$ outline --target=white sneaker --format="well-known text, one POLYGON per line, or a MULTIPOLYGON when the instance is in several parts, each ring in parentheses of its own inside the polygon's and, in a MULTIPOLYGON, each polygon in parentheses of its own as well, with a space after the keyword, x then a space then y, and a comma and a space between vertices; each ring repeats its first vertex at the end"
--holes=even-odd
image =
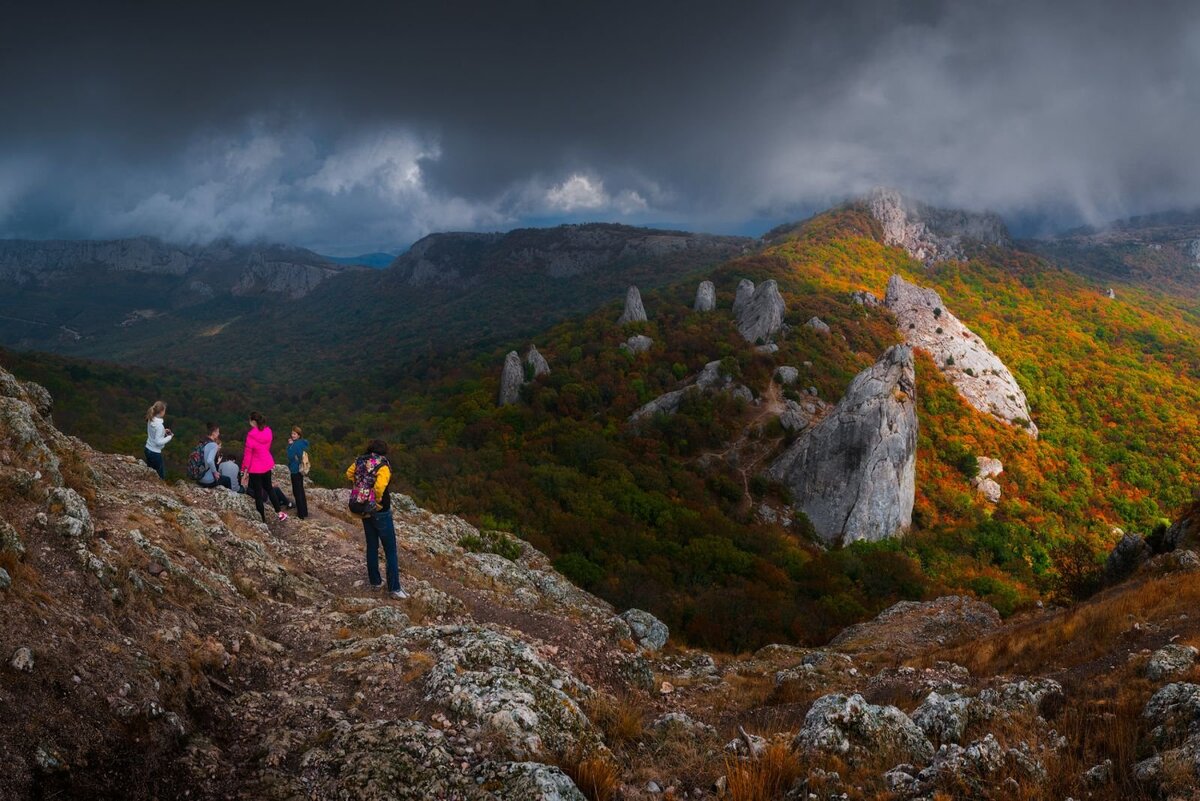
POLYGON ((394 599, 401 600, 409 598, 409 595, 403 589, 399 589, 390 593, 390 596, 394 599))

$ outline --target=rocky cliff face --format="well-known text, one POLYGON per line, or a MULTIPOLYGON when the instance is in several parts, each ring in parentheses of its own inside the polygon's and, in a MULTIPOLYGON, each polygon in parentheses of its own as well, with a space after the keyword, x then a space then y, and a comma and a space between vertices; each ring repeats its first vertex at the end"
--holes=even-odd
POLYGON ((830 544, 843 544, 859 540, 877 541, 903 533, 910 525, 915 492, 917 424, 915 408, 915 378, 912 351, 908 346, 894 346, 884 353, 878 362, 857 376, 833 410, 771 465, 768 476, 787 485, 795 507, 806 514, 821 539, 830 544))
POLYGON ((549 363, 546 359, 538 350, 535 345, 531 344, 525 358, 525 362, 531 369, 534 378, 549 374, 551 371, 549 363))
POLYGON ((517 402, 520 397, 520 390, 525 382, 524 372, 520 358, 516 351, 510 351, 506 356, 501 374, 498 398, 498 405, 503 406, 510 405, 517 402))
POLYGON ((929 352, 935 362, 967 402, 978 410, 1025 431, 1035 439, 1038 435, 1037 426, 1032 422, 1027 398, 1010 371, 982 340, 946 309, 936 291, 914 285, 895 274, 888 282, 885 305, 895 315, 900 332, 909 344, 929 352))
POLYGON ((735 303, 735 314, 738 331, 748 342, 768 342, 783 329, 786 312, 786 305, 779 291, 777 282, 773 280, 764 281, 756 287, 748 281, 743 280, 738 286, 738 297, 735 303))
POLYGON ((928 264, 941 261, 965 259, 971 246, 985 245, 1006 246, 1011 245, 1011 239, 1003 222, 997 215, 938 209, 905 197, 895 190, 880 188, 871 193, 865 202, 868 209, 882 227, 884 243, 904 248, 912 257, 928 264))

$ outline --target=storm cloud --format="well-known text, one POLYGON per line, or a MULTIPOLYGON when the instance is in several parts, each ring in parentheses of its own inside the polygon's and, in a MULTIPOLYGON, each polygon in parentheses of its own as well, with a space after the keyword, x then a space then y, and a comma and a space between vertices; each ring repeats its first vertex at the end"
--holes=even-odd
POLYGON ((338 254, 399 247, 432 230, 505 228, 565 220, 604 219, 740 232, 806 213, 885 183, 932 202, 983 209, 1051 227, 1200 204, 1200 165, 1193 142, 1200 118, 1200 8, 1191 3, 1009 2, 714 3, 645 1, 637 3, 331 3, 249 4, 52 3, 7 10, 0 37, 0 236, 37 238, 154 235, 179 242, 225 237, 287 241, 338 254))

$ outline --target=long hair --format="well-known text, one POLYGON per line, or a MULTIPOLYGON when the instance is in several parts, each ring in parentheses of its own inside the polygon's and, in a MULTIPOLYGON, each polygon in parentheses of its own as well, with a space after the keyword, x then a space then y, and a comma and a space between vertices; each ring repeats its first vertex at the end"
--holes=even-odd
POLYGON ((255 423, 259 429, 266 428, 266 422, 265 418, 261 413, 254 411, 249 415, 249 419, 255 423))
POLYGON ((165 414, 167 406, 163 401, 159 400, 154 402, 154 404, 149 407, 146 413, 146 421, 149 422, 156 417, 160 417, 165 414))
POLYGON ((376 439, 367 444, 366 453, 371 454, 375 454, 381 456, 386 456, 388 452, 388 446, 383 440, 376 439))

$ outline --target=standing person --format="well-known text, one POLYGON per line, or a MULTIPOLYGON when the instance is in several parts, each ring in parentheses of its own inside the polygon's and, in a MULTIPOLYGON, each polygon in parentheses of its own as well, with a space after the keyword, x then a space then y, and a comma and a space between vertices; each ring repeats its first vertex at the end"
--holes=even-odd
POLYGON ((211 488, 218 486, 221 477, 218 466, 218 458, 220 450, 220 428, 214 423, 210 422, 206 425, 207 437, 205 441, 201 443, 200 458, 203 472, 197 483, 202 487, 211 488))
POLYGON ((249 418, 250 428, 246 437, 243 458, 241 483, 254 498, 259 515, 265 523, 264 499, 269 501, 277 514, 279 521, 285 521, 288 516, 282 511, 279 503, 272 490, 271 472, 274 466, 274 460, 270 452, 273 437, 271 429, 266 425, 265 418, 258 412, 252 412, 249 418))
POLYGON ((409 596, 400 586, 396 537, 390 504, 390 465, 386 457, 388 449, 386 443, 377 439, 369 443, 364 454, 356 458, 346 472, 346 478, 353 483, 350 499, 350 510, 363 517, 368 578, 373 589, 383 587, 378 566, 378 545, 382 542, 385 556, 387 576, 387 588, 393 598, 403 599, 409 596))
POLYGON ((146 464, 156 471, 161 479, 165 480, 165 464, 162 453, 163 448, 173 439, 173 432, 164 426, 164 418, 167 408, 166 404, 159 399, 146 411, 147 431, 147 439, 144 450, 144 457, 146 464))
POLYGON ((309 461, 308 456, 309 443, 303 436, 302 427, 293 425, 289 439, 287 450, 288 463, 295 504, 298 516, 302 520, 307 518, 308 512, 304 484, 304 480, 308 472, 309 461))

